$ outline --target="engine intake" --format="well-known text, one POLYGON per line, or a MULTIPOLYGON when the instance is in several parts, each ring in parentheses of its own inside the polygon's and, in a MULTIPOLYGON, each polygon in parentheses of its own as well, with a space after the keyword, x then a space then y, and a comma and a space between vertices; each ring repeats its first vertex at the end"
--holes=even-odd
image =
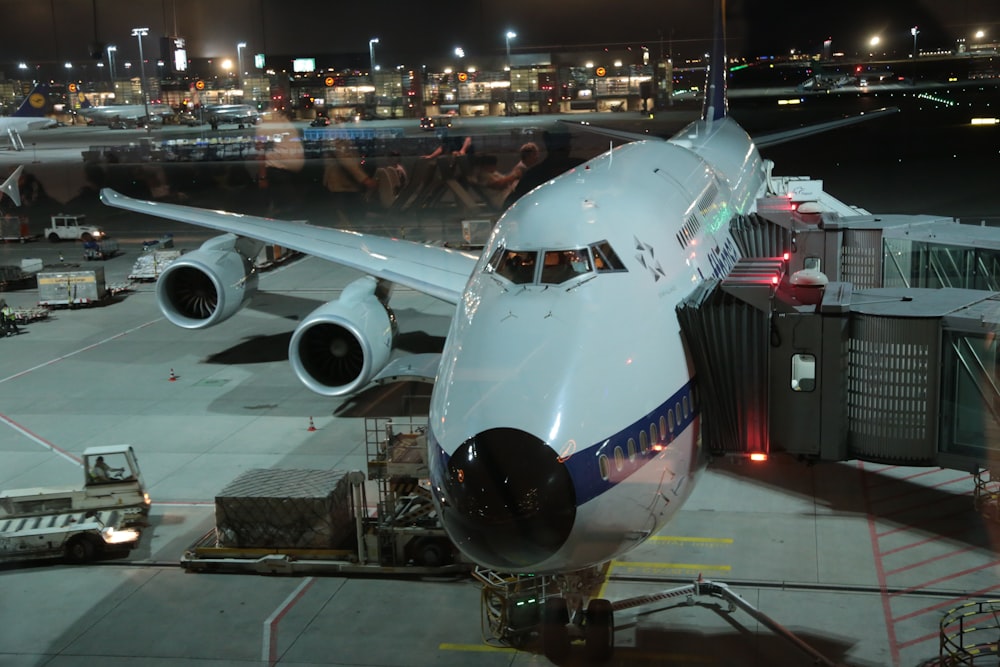
POLYGON ((367 385, 375 375, 385 367, 389 360, 397 329, 394 316, 380 293, 380 286, 376 278, 366 277, 356 280, 347 286, 339 299, 325 304, 306 317, 293 333, 289 347, 289 358, 295 373, 305 385, 315 392, 327 396, 339 396, 352 393, 367 385))
POLYGON ((224 321, 240 310, 257 290, 258 278, 253 259, 259 253, 262 243, 227 234, 206 241, 200 248, 173 261, 159 276, 156 287, 157 300, 161 310, 167 319, 179 327, 190 329, 206 328, 224 321))

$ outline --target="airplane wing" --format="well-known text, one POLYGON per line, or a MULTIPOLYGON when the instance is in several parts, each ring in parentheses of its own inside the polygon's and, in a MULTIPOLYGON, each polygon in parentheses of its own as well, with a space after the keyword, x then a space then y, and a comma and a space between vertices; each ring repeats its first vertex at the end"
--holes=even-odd
POLYGON ((888 107, 869 112, 865 112, 839 119, 788 130, 781 131, 752 137, 758 148, 768 147, 816 134, 893 114, 900 110, 896 107, 888 107))
MULTIPOLYGON (((754 142, 758 148, 768 147, 862 122, 873 120, 899 111, 898 107, 888 107, 841 118, 792 129, 754 136, 754 142)), ((607 137, 611 139, 629 142, 643 140, 663 139, 654 135, 642 133, 611 129, 593 125, 588 122, 580 122, 560 121, 572 128, 607 137)))
POLYGON ((377 278, 408 287, 453 304, 457 303, 478 259, 478 255, 446 248, 420 244, 409 241, 317 226, 300 221, 287 221, 130 198, 106 187, 101 192, 101 201, 110 206, 187 223, 255 239, 301 252, 364 272, 377 278))

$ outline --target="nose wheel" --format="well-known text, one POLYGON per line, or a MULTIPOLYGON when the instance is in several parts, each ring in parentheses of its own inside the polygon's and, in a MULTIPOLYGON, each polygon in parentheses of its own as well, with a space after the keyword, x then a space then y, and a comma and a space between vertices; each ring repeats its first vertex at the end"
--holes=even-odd
POLYGON ((566 598, 557 596, 547 599, 543 610, 541 631, 543 652, 547 659, 556 664, 564 662, 568 657, 573 639, 584 639, 587 657, 594 662, 604 662, 610 658, 614 647, 614 630, 613 609, 610 601, 603 599, 591 599, 585 613, 577 613, 573 622, 570 622, 569 607, 566 598))

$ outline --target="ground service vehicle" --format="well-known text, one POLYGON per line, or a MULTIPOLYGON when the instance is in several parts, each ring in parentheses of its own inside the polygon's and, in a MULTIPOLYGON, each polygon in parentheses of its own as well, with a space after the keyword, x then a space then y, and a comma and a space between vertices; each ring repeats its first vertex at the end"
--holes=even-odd
POLYGON ((458 553, 438 520, 429 489, 419 481, 427 475, 425 425, 421 427, 385 419, 367 419, 366 424, 369 459, 367 481, 377 483, 377 512, 373 515, 367 510, 366 473, 357 471, 259 469, 245 471, 216 496, 216 526, 183 554, 180 564, 189 571, 276 574, 331 573, 348 574, 366 573, 418 575, 466 572, 473 566, 458 553))
POLYGON ((87 448, 83 454, 84 484, 80 487, 38 487, 0 491, 0 522, 8 519, 36 516, 52 516, 66 514, 113 510, 117 511, 116 525, 126 526, 141 523, 149 512, 150 501, 133 448, 129 445, 113 445, 87 448))
POLYGON ((51 216, 49 225, 42 234, 51 242, 58 242, 64 240, 73 240, 90 241, 104 239, 107 235, 101 227, 86 224, 86 216, 81 214, 65 214, 61 213, 51 216))
POLYGON ((73 562, 85 562, 111 551, 123 551, 136 547, 141 533, 137 528, 128 526, 124 513, 118 510, 96 511, 58 513, 0 518, 0 563, 49 558, 64 558, 73 562))

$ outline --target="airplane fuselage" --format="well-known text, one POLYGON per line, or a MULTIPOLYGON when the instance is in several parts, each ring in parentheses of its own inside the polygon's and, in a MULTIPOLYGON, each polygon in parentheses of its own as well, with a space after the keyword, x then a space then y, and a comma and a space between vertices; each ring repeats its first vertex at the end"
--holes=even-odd
POLYGON ((697 389, 676 318, 675 305, 706 277, 725 275, 740 256, 727 228, 733 216, 751 211, 765 184, 764 166, 751 140, 735 122, 694 123, 669 142, 645 141, 621 146, 537 188, 509 209, 499 222, 471 278, 450 328, 430 411, 431 480, 446 528, 460 549, 477 563, 508 572, 557 572, 584 568, 615 558, 658 531, 680 507, 692 489, 701 463, 697 389), (575 266, 565 274, 556 261, 569 257, 575 266))

